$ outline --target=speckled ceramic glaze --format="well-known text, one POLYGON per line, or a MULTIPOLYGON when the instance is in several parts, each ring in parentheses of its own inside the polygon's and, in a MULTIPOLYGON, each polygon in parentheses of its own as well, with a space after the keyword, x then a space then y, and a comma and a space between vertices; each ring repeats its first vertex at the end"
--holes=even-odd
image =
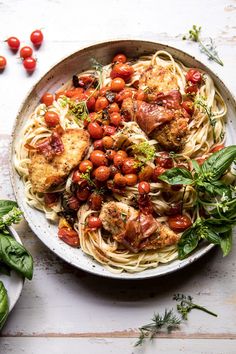
MULTIPOLYGON (((90 58, 96 58, 101 64, 106 64, 110 63, 114 55, 118 52, 123 52, 129 57, 137 57, 141 55, 152 54, 159 50, 165 50, 189 67, 197 67, 209 73, 217 86, 227 104, 228 109, 227 142, 228 146, 233 143, 236 129, 236 124, 234 118, 236 104, 231 94, 220 79, 209 69, 193 57, 179 50, 169 46, 153 42, 137 40, 116 40, 97 44, 80 50, 61 61, 46 73, 32 89, 23 104, 17 117, 12 136, 12 140, 10 150, 10 163, 14 152, 14 147, 18 144, 19 133, 29 116, 37 106, 43 93, 47 91, 53 92, 76 73, 89 69, 91 66, 90 58)), ((123 279, 136 279, 149 278, 162 275, 173 272, 190 264, 208 252, 214 246, 202 244, 189 258, 181 261, 179 259, 168 264, 161 265, 154 269, 146 270, 140 273, 131 274, 127 273, 115 274, 112 273, 85 254, 79 249, 75 249, 69 246, 60 240, 57 235, 58 226, 51 223, 46 219, 43 213, 28 206, 25 199, 24 185, 11 162, 11 179, 17 201, 20 207, 23 211, 24 215, 30 226, 37 236, 48 247, 61 258, 76 267, 95 274, 107 277, 123 279)))

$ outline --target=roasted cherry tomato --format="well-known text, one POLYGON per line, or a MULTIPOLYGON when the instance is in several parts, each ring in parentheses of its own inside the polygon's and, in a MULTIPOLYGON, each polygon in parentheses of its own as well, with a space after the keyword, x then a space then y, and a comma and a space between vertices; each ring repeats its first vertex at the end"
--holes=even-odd
POLYGON ((171 216, 176 215, 181 213, 182 203, 180 202, 178 203, 172 203, 169 205, 169 209, 166 212, 167 215, 171 216))
POLYGON ((117 185, 119 187, 125 187, 127 182, 125 176, 124 176, 120 173, 116 173, 114 177, 114 181, 115 185, 117 185))
POLYGON ((30 39, 32 43, 36 46, 42 45, 41 44, 43 41, 43 34, 41 30, 36 30, 32 32, 30 36, 30 39))
POLYGON ((17 51, 18 50, 20 46, 20 42, 18 38, 16 37, 9 37, 7 40, 7 41, 9 48, 13 50, 13 51, 17 51))
POLYGON ((159 155, 156 159, 155 161, 157 165, 166 169, 169 169, 173 167, 174 163, 173 164, 173 160, 170 156, 168 152, 161 152, 157 155, 159 155))
POLYGON ((36 66, 36 61, 35 59, 31 57, 28 57, 23 60, 23 65, 25 69, 29 72, 33 72, 35 70, 36 66))
POLYGON ((93 150, 90 155, 90 159, 95 166, 106 166, 108 163, 106 156, 104 152, 100 150, 93 150))
POLYGON ((44 201, 47 207, 48 206, 50 207, 54 205, 58 202, 59 197, 58 193, 45 193, 44 196, 44 201))
POLYGON ((114 78, 111 82, 111 90, 115 92, 119 92, 124 89, 125 85, 125 81, 121 78, 119 77, 114 78))
POLYGON ((117 154, 122 156, 123 158, 124 159, 128 157, 128 153, 127 155, 126 151, 122 150, 118 150, 117 153, 117 154))
POLYGON ((6 69, 5 68, 7 64, 7 61, 5 57, 4 56, 0 56, 0 70, 6 69))
POLYGON ((114 102, 110 104, 108 108, 108 112, 110 115, 115 112, 116 113, 117 113, 121 110, 120 109, 117 103, 115 102, 114 102))
POLYGON ((54 127, 60 123, 60 119, 58 114, 56 112, 52 111, 47 111, 44 116, 44 119, 48 127, 54 127))
POLYGON ((91 96, 93 97, 89 97, 86 101, 86 104, 89 111, 93 111, 95 108, 96 101, 95 97, 91 96))
POLYGON ((59 238, 63 240, 64 242, 73 247, 79 247, 80 244, 78 235, 76 231, 72 229, 66 228, 61 228, 58 230, 58 234, 59 238))
POLYGON ((186 75, 186 81, 189 81, 193 83, 194 84, 200 83, 202 79, 202 75, 201 74, 198 70, 194 69, 189 69, 189 70, 186 75))
POLYGON ((143 101, 147 99, 147 95, 144 91, 140 90, 138 90, 135 94, 135 99, 138 100, 143 101))
POLYGON ((116 126, 116 127, 120 125, 122 121, 121 115, 117 112, 113 112, 110 116, 110 123, 116 126))
POLYGON ((101 209, 102 203, 103 201, 103 197, 99 194, 95 192, 93 192, 90 197, 88 202, 91 209, 93 210, 97 210, 97 211, 101 209))
POLYGON ((124 157, 123 156, 116 153, 113 159, 114 165, 118 168, 120 168, 122 166, 124 159, 124 157))
POLYGON ((106 158, 107 156, 108 160, 113 161, 115 154, 116 156, 116 151, 111 149, 108 149, 106 152, 106 158))
POLYGON ((88 131, 90 135, 91 138, 96 139, 101 139, 103 137, 103 133, 104 131, 102 127, 96 122, 90 122, 88 125, 88 131))
POLYGON ((176 216, 171 216, 168 218, 168 222, 169 226, 173 231, 178 232, 182 232, 187 229, 192 225, 192 221, 191 220, 188 216, 184 215, 174 215, 176 216))
POLYGON ((106 108, 109 104, 109 102, 106 97, 101 96, 97 98, 95 105, 95 111, 98 112, 106 108))
POLYGON ((154 182, 158 182, 158 179, 160 175, 166 171, 166 169, 160 166, 157 166, 159 167, 154 168, 154 170, 152 178, 154 182))
POLYGON ((118 63, 116 62, 121 63, 125 63, 127 61, 127 57, 123 54, 119 54, 121 53, 117 54, 116 54, 113 59, 113 61, 112 59, 113 63, 118 63))
POLYGON ((117 101, 115 102, 121 103, 124 99, 128 98, 132 98, 132 97, 134 93, 134 91, 133 90, 129 88, 125 88, 125 89, 121 91, 117 94, 115 100, 117 101))
POLYGON ((104 128, 104 135, 107 136, 105 135, 109 136, 114 135, 116 132, 116 127, 109 125, 105 125, 104 128))
POLYGON ((89 160, 83 160, 79 165, 79 169, 81 173, 85 173, 91 170, 92 170, 93 166, 92 162, 89 160))
POLYGON ((139 172, 138 177, 139 181, 150 181, 152 178, 154 171, 154 169, 150 166, 146 165, 148 166, 143 167, 141 171, 139 172))
POLYGON ((185 88, 185 93, 188 94, 193 95, 197 94, 198 90, 198 85, 194 85, 196 84, 188 86, 185 88))
POLYGON ((119 171, 117 167, 113 165, 111 165, 110 168, 110 177, 113 178, 114 178, 114 177, 118 172, 119 174, 119 171))
POLYGON ((194 108, 193 101, 189 100, 187 100, 183 102, 182 105, 182 106, 187 112, 188 113, 191 115, 193 114, 194 110, 194 108))
POLYGON ((136 161, 132 158, 127 158, 123 161, 122 168, 122 172, 125 174, 132 174, 137 172, 136 161))
POLYGON ((53 94, 52 94, 48 92, 47 92, 42 96, 41 101, 43 103, 47 106, 51 106, 53 104, 54 98, 53 94))
POLYGON ((81 179, 81 174, 79 170, 75 170, 77 171, 74 171, 72 176, 72 180, 74 183, 78 183, 81 182, 82 178, 81 179))
POLYGON ((224 144, 219 144, 221 145, 218 145, 212 148, 210 151, 212 153, 219 151, 225 148, 224 144))
POLYGON ((104 136, 102 140, 104 148, 107 149, 112 149, 112 148, 114 144, 114 140, 109 136, 104 136))
POLYGON ((148 182, 144 181, 143 181, 139 183, 138 186, 138 190, 139 194, 148 194, 150 191, 150 184, 148 182))
POLYGON ((133 67, 125 63, 117 63, 119 64, 115 64, 110 74, 110 77, 113 79, 118 78, 116 77, 122 78, 125 82, 129 81, 134 72, 134 71, 133 67))
POLYGON ((104 149, 103 144, 103 143, 102 139, 98 139, 100 140, 95 140, 93 143, 94 150, 103 150, 104 149))
POLYGON ((102 227, 102 221, 98 218, 100 217, 90 215, 87 220, 87 224, 90 229, 97 229, 102 227))
POLYGON ((101 182, 103 182, 109 179, 110 175, 110 168, 106 166, 100 166, 95 170, 94 174, 96 179, 97 180, 101 182))
POLYGON ((127 186, 133 186, 137 183, 138 179, 138 178, 136 174, 127 174, 125 175, 126 181, 127 186))
POLYGON ((76 193, 76 195, 79 200, 83 202, 87 200, 88 200, 89 196, 90 198, 91 193, 88 187, 83 187, 85 188, 80 188, 76 193))
POLYGON ((80 202, 79 201, 75 196, 71 196, 68 200, 68 208, 72 210, 76 210, 76 211, 78 210, 80 206, 80 202))
POLYGON ((28 46, 25 46, 21 48, 20 51, 20 57, 24 59, 28 57, 31 57, 33 53, 33 52, 32 48, 28 46))

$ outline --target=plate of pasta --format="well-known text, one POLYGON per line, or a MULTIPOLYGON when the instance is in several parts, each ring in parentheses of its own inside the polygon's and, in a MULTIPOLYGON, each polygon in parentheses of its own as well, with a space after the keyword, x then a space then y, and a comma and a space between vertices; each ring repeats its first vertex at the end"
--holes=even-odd
POLYGON ((34 87, 23 104, 16 121, 11 146, 11 177, 17 201, 34 233, 54 252, 70 264, 92 273, 109 277, 125 279, 146 278, 166 274, 186 266, 206 253, 215 245, 220 245, 224 256, 229 253, 232 245, 232 232, 236 219, 235 185, 234 161, 236 157, 235 134, 235 101, 221 80, 208 68, 186 53, 171 47, 157 43, 137 40, 118 40, 94 45, 74 53, 52 68, 34 87))

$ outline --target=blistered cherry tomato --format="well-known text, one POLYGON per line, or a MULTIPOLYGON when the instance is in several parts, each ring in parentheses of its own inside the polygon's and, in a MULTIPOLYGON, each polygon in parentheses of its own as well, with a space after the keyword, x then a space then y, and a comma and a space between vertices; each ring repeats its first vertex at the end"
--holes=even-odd
POLYGON ((118 168, 120 168, 122 166, 124 159, 121 155, 117 154, 116 153, 113 159, 114 165, 118 168))
POLYGON ((7 64, 7 61, 5 57, 4 56, 0 56, 0 70, 6 69, 5 68, 7 64))
POLYGON ((115 134, 116 132, 116 127, 108 125, 105 125, 104 128, 104 135, 106 135, 110 136, 115 134))
POLYGON ((101 139, 103 137, 103 133, 104 131, 102 127, 96 122, 90 122, 88 125, 88 131, 90 135, 91 138, 96 139, 101 139))
POLYGON ((29 72, 31 72, 35 70, 36 66, 36 61, 35 59, 31 57, 28 57, 23 60, 23 65, 25 69, 29 72))
POLYGON ((99 97, 98 97, 96 102, 95 105, 95 111, 98 112, 106 108, 109 104, 109 102, 106 97, 101 96, 99 97))
POLYGON ((115 112, 111 114, 110 117, 110 123, 116 126, 119 126, 121 124, 122 120, 121 115, 117 112, 115 112))
POLYGON ((76 195, 79 200, 84 202, 85 201, 90 197, 91 193, 88 187, 83 188, 79 189, 76 193, 76 195))
POLYGON ((138 186, 138 190, 139 194, 148 194, 150 191, 150 184, 148 182, 144 181, 143 181, 139 183, 138 186))
POLYGON ((152 178, 154 182, 157 182, 160 175, 164 173, 166 170, 166 169, 160 166, 157 166, 159 167, 154 168, 154 170, 152 178))
POLYGON ((72 196, 68 199, 68 208, 72 210, 78 210, 80 206, 80 202, 79 201, 76 197, 72 196))
POLYGON ((115 150, 109 149, 106 151, 106 158, 107 156, 108 160, 113 161, 114 157, 116 154, 115 150))
POLYGON ((44 116, 44 119, 48 127, 54 127, 60 123, 60 119, 58 114, 56 112, 52 111, 47 111, 44 116))
POLYGON ((117 54, 116 54, 113 59, 113 61, 112 59, 113 63, 119 62, 120 63, 125 63, 127 61, 127 57, 123 54, 119 54, 121 53, 117 54))
POLYGON ((77 171, 74 171, 72 176, 72 180, 74 183, 78 183, 82 180, 80 171, 79 170, 75 170, 77 171))
POLYGON ((106 156, 104 152, 100 150, 93 150, 90 155, 90 159, 95 166, 106 166, 108 163, 106 156))
POLYGON ((113 178, 114 178, 114 177, 118 172, 119 174, 119 171, 117 167, 113 165, 111 165, 110 168, 110 177, 113 178))
POLYGON ((134 186, 137 182, 138 178, 136 174, 127 174, 125 175, 126 181, 127 186, 134 186))
POLYGON ((114 144, 114 140, 109 136, 104 136, 102 140, 104 148, 107 149, 112 149, 112 148, 114 144))
POLYGON ((183 102, 182 105, 182 106, 187 112, 188 113, 191 115, 193 114, 194 110, 194 108, 193 101, 189 100, 187 100, 183 102))
POLYGON ((18 38, 16 37, 9 37, 7 40, 8 45, 10 48, 11 49, 15 51, 17 51, 20 46, 20 42, 18 38))
POLYGON ((118 78, 116 77, 122 78, 126 83, 130 79, 134 72, 134 71, 133 67, 125 63, 117 63, 119 64, 115 64, 110 74, 110 77, 113 79, 118 78))
POLYGON ((98 218, 100 217, 90 215, 87 220, 87 224, 90 229, 94 229, 101 228, 102 226, 102 221, 98 218))
POLYGON ((132 174, 137 172, 137 169, 135 160, 132 158, 126 158, 123 163, 122 166, 122 172, 125 174, 132 174))
POLYGON ((186 81, 189 81, 193 83, 194 84, 200 83, 202 79, 202 75, 201 74, 198 70, 194 69, 189 69, 189 70, 186 75, 186 81))
POLYGON ((155 161, 158 166, 168 169, 172 168, 174 164, 173 163, 173 159, 170 157, 169 153, 165 152, 160 152, 158 157, 157 157, 155 161))
POLYGON ((97 211, 101 209, 102 203, 103 201, 103 197, 99 194, 95 192, 93 192, 90 197, 88 202, 90 207, 91 207, 92 210, 96 210, 97 211))
POLYGON ((43 103, 47 106, 53 105, 52 104, 54 100, 54 98, 53 94, 52 94, 48 92, 47 92, 42 96, 41 101, 43 103))
POLYGON ((41 44, 43 41, 43 34, 41 30, 36 30, 32 32, 30 36, 30 39, 32 43, 36 46, 42 45, 41 44))
POLYGON ((118 150, 117 153, 117 154, 122 156, 123 158, 124 159, 128 157, 128 153, 127 155, 126 151, 122 150, 118 150))
POLYGON ((138 90, 135 94, 135 99, 138 100, 142 101, 146 100, 147 96, 147 95, 144 91, 140 90, 138 90))
POLYGON ((93 143, 94 150, 103 150, 104 148, 103 147, 103 143, 102 139, 98 139, 100 140, 95 140, 93 143))
POLYGON ((116 102, 121 103, 124 99, 128 98, 132 98, 134 90, 133 92, 133 90, 129 88, 125 88, 125 89, 119 92, 116 96, 116 99, 115 97, 116 102))
POLYGON ((185 89, 185 93, 192 95, 193 95, 197 94, 198 90, 198 85, 194 85, 196 84, 189 86, 188 85, 185 89))
POLYGON ((124 176, 120 173, 116 173, 114 177, 114 181, 115 185, 119 186, 120 187, 125 187, 126 185, 126 180, 125 176, 124 176))
POLYGON ((105 166, 100 166, 95 170, 94 174, 96 179, 99 181, 103 182, 109 179, 110 173, 110 168, 105 166))
POLYGON ((218 145, 212 148, 210 151, 212 153, 219 151, 225 148, 224 144, 219 144, 221 145, 218 145))
POLYGON ((80 244, 78 235, 76 231, 72 229, 66 228, 61 228, 58 230, 58 234, 59 238, 63 240, 64 242, 73 247, 78 247, 80 244))
POLYGON ((139 181, 150 181, 153 175, 154 171, 154 169, 150 166, 146 165, 148 166, 143 167, 141 171, 140 171, 138 175, 139 181))
POLYGON ((167 215, 170 216, 176 215, 180 213, 181 213, 182 203, 180 202, 178 203, 172 203, 169 205, 169 209, 166 212, 167 215))
POLYGON ((178 232, 182 232, 187 229, 192 225, 192 221, 191 220, 188 216, 184 215, 174 215, 176 216, 171 216, 168 218, 168 222, 169 226, 173 231, 178 232))
POLYGON ((92 169, 93 167, 93 165, 91 161, 89 160, 84 160, 79 164, 79 168, 80 172, 85 173, 92 169))
POLYGON ((111 82, 111 90, 115 92, 119 92, 124 89, 125 85, 125 81, 122 78, 118 77, 116 78, 114 78, 111 82))
POLYGON ((25 46, 21 48, 20 51, 20 57, 24 59, 28 57, 31 57, 33 53, 33 52, 32 48, 28 46, 25 46))
POLYGON ((108 112, 110 115, 115 112, 117 113, 121 110, 120 109, 117 103, 115 102, 114 102, 110 104, 108 108, 108 112))
POLYGON ((59 197, 58 193, 45 193, 44 196, 44 201, 47 207, 48 206, 50 207, 54 205, 58 202, 59 197))
POLYGON ((95 108, 96 101, 95 97, 91 96, 93 97, 88 98, 86 102, 87 107, 89 111, 93 111, 95 108))

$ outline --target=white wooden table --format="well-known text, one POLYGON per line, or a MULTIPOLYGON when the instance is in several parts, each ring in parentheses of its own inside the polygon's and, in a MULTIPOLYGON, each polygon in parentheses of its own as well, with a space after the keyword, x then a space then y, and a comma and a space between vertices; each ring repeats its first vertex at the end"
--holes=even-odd
MULTIPOLYGON (((196 263, 179 272, 165 277, 144 281, 114 281, 96 277, 75 269, 62 261, 46 248, 36 237, 24 221, 17 228, 24 243, 33 254, 35 261, 35 270, 33 282, 26 281, 21 297, 11 314, 0 338, 0 353, 31 354, 48 353, 52 354, 103 353, 125 354, 138 353, 193 353, 236 354, 236 246, 227 258, 223 259, 219 251, 215 249, 196 263), (218 319, 197 311, 192 312, 189 321, 170 335, 161 335, 151 343, 139 349, 133 347, 138 335, 138 327, 150 321, 154 312, 160 312, 175 305, 171 299, 176 292, 191 294, 198 303, 205 305, 218 313, 218 319)), ((212 68, 236 95, 236 1, 230 0, 177 0, 173 1, 137 0, 82 1, 48 0, 35 1, 23 0, 1 0, 0 5, 0 55, 5 55, 8 60, 8 67, 0 76, 0 151, 1 155, 0 198, 13 198, 7 163, 7 153, 9 137, 16 114, 21 102, 34 83, 55 63, 65 56, 85 45, 98 41, 114 38, 130 38, 149 39, 175 46, 194 55, 212 68), (36 27, 44 30, 45 42, 37 53, 37 69, 31 77, 26 74, 16 55, 12 55, 2 41, 12 35, 18 36, 25 44, 29 44, 29 35, 36 27), (204 35, 213 37, 225 66, 221 67, 208 61, 195 44, 182 41, 182 35, 194 24, 202 25, 204 35)))

